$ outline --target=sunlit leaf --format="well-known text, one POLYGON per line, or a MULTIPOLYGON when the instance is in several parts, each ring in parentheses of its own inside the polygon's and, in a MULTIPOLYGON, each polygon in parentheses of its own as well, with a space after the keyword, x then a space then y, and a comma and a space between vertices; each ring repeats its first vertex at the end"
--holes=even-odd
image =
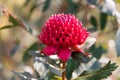
POLYGON ((46 58, 42 57, 39 57, 35 56, 34 59, 33 68, 34 66, 35 72, 36 70, 41 79, 44 79, 47 75, 49 71, 49 67, 48 69, 49 66, 46 61, 46 58))
POLYGON ((34 50, 36 51, 38 49, 38 45, 39 44, 35 43, 33 44, 27 49, 23 55, 23 60, 22 58, 23 62, 27 62, 32 56, 28 54, 29 51, 34 50))
POLYGON ((22 80, 26 80, 25 76, 23 75, 21 75, 21 73, 13 71, 12 71, 18 78, 22 80))
POLYGON ((96 40, 96 38, 94 37, 88 37, 83 46, 84 49, 86 50, 90 48, 91 46, 95 44, 96 40))
POLYGON ((33 32, 33 30, 30 26, 23 23, 24 25, 25 30, 32 34, 33 32))
POLYGON ((31 74, 28 72, 25 72, 21 73, 21 74, 29 78, 33 78, 32 74, 31 74))
POLYGON ((53 76, 57 79, 55 80, 62 80, 62 77, 57 76, 53 76))
POLYGON ((115 45, 116 44, 117 56, 120 56, 120 27, 117 32, 116 39, 115 45))
POLYGON ((100 16, 100 26, 101 30, 104 30, 105 28, 105 26, 107 22, 107 14, 106 13, 102 13, 101 11, 100 16))
POLYGON ((117 67, 115 63, 111 63, 111 61, 109 61, 108 64, 107 64, 102 68, 96 71, 89 71, 91 72, 87 71, 83 74, 85 75, 80 75, 82 76, 78 77, 75 79, 73 80, 100 80, 104 78, 106 78, 112 74, 112 70, 113 72, 117 67))
POLYGON ((116 5, 114 0, 105 0, 105 2, 103 6, 101 11, 108 14, 109 15, 110 15, 114 16, 116 12, 116 5))
POLYGON ((48 64, 49 66, 49 70, 53 73, 58 76, 61 76, 61 74, 62 76, 61 69, 54 66, 50 64, 48 64))
POLYGON ((43 79, 46 80, 62 80, 62 77, 56 75, 50 72, 48 75, 49 76, 48 79, 43 79))
POLYGON ((41 78, 42 79, 43 79, 48 75, 50 74, 48 73, 53 73, 54 75, 61 76, 62 72, 61 73, 62 70, 56 66, 53 66, 55 65, 49 62, 51 61, 47 62, 45 62, 49 59, 46 57, 39 57, 35 56, 34 59, 34 63, 33 64, 34 68, 37 72, 41 78))
POLYGON ((43 12, 44 12, 49 9, 51 1, 52 0, 46 0, 44 5, 43 8, 43 12))
POLYGON ((32 76, 33 75, 28 72, 21 72, 11 71, 21 80, 33 80, 31 79, 36 80, 38 79, 36 79, 32 76))
POLYGON ((94 69, 92 70, 100 69, 100 64, 96 58, 92 57, 90 61, 87 63, 81 63, 81 65, 79 65, 79 67, 75 69, 73 73, 72 74, 72 78, 75 78, 82 74, 85 70, 89 70, 94 69))

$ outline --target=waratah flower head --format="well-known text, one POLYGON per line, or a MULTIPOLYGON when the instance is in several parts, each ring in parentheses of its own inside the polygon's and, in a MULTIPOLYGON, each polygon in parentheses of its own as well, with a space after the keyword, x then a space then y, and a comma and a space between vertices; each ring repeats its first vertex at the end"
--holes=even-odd
POLYGON ((57 54, 60 59, 64 61, 67 61, 68 59, 71 55, 71 51, 73 47, 79 45, 83 44, 87 37, 88 37, 89 33, 86 29, 82 27, 82 24, 74 15, 70 14, 65 14, 61 13, 63 14, 57 14, 53 15, 48 19, 44 25, 40 34, 39 33, 39 38, 42 42, 43 43, 48 46, 46 48, 42 50, 43 53, 49 56, 49 55, 56 54, 57 54))

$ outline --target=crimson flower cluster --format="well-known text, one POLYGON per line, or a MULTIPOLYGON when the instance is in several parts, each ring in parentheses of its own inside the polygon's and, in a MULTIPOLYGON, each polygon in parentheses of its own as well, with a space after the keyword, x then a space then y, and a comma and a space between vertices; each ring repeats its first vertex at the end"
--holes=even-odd
POLYGON ((52 55, 57 54, 59 58, 63 61, 67 61, 71 55, 72 51, 75 50, 76 46, 81 45, 84 43, 89 34, 89 33, 86 29, 82 27, 82 23, 73 15, 71 14, 67 14, 61 13, 63 14, 55 14, 50 17, 43 26, 42 30, 38 37, 39 37, 39 38, 42 42, 42 43, 46 45, 46 47, 42 50, 42 54, 43 53, 48 56, 52 55))

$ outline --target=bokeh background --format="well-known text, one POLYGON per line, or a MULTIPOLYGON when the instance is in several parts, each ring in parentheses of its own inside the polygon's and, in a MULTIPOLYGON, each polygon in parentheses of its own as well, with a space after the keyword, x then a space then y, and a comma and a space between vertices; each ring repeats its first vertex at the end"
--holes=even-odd
MULTIPOLYGON (((89 50, 101 63, 106 64, 110 59, 112 62, 116 62, 119 67, 117 68, 109 78, 104 80, 120 80, 120 59, 117 55, 116 47, 115 46, 116 34, 119 27, 119 25, 118 20, 114 14, 114 11, 111 9, 107 10, 107 8, 114 8, 114 6, 109 5, 105 4, 105 0, 0 0, 0 10, 2 10, 2 5, 6 8, 8 12, 14 15, 18 18, 24 22, 25 28, 22 27, 18 25, 17 26, 13 26, 3 29, 0 30, 0 80, 14 80, 14 75, 12 71, 12 70, 17 71, 28 71, 33 74, 34 74, 33 67, 32 62, 33 64, 33 59, 27 52, 30 50, 39 50, 39 45, 37 46, 31 46, 37 43, 39 44, 39 40, 37 39, 37 35, 38 35, 40 31, 42 26, 49 17, 50 15, 60 13, 69 13, 74 14, 77 18, 83 22, 84 27, 88 28, 91 34, 90 36, 96 38, 96 42, 89 50), (108 7, 104 6, 107 5, 108 7), (32 29, 32 34, 31 32, 32 29)), ((7 25, 11 25, 14 24, 10 22, 8 17, 5 15, 0 11, 0 28, 1 28, 7 25)), ((114 0, 115 4, 115 8, 119 13, 120 9, 120 0, 114 0)), ((112 0, 107 0, 111 3, 112 0)))

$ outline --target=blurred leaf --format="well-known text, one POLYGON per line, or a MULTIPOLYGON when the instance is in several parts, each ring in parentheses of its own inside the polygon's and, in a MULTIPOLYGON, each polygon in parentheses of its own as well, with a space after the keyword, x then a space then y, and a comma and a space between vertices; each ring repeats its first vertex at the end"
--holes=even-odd
POLYGON ((49 66, 49 70, 53 73, 58 76, 61 76, 61 74, 62 76, 61 69, 54 66, 50 64, 48 64, 49 66))
POLYGON ((100 16, 100 26, 101 30, 104 30, 105 26, 107 22, 107 17, 108 17, 106 13, 102 13, 101 11, 100 16))
POLYGON ((114 16, 116 13, 116 5, 114 0, 107 0, 103 1, 105 2, 103 6, 101 11, 108 14, 109 15, 114 16))
POLYGON ((97 28, 93 27, 88 29, 89 32, 93 32, 97 31, 97 28))
POLYGON ((87 0, 88 3, 95 5, 97 1, 98 0, 87 0))
POLYGON ((94 28, 98 29, 97 28, 98 26, 96 18, 92 16, 90 19, 91 24, 95 27, 94 28))
POLYGON ((67 13, 75 13, 77 11, 78 7, 77 3, 76 5, 72 0, 66 0, 66 1, 68 5, 68 7, 66 11, 64 12, 67 13))
POLYGON ((14 75, 10 80, 16 80, 14 75))
POLYGON ((27 25, 22 22, 24 25, 25 26, 21 28, 25 28, 25 30, 32 34, 33 33, 33 29, 28 25, 27 25))
POLYGON ((67 61, 66 72, 66 76, 67 80, 70 80, 72 77, 72 72, 81 64, 77 62, 71 58, 67 61), (74 62, 74 66, 73 64, 74 62))
POLYGON ((35 43, 33 44, 27 49, 23 55, 23 60, 22 58, 23 62, 25 62, 29 61, 29 60, 32 56, 28 54, 29 51, 34 50, 34 51, 38 50, 38 45, 39 44, 35 43))
POLYGON ((117 56, 120 56, 120 28, 119 28, 116 35, 116 39, 115 44, 116 44, 117 56))
POLYGON ((10 52, 10 56, 13 56, 19 48, 20 46, 20 44, 18 42, 12 49, 10 52))
MULTIPOLYGON (((33 78, 33 76, 28 72, 24 72, 20 73, 15 71, 11 71, 16 75, 22 80, 32 80, 33 78)), ((35 78, 35 80, 36 80, 36 79, 35 78)))
POLYGON ((44 12, 49 9, 51 1, 52 0, 46 0, 44 5, 43 8, 43 12, 44 12))
POLYGON ((32 5, 32 6, 30 10, 30 15, 37 7, 37 5, 36 4, 32 5))
POLYGON ((101 45, 97 47, 95 46, 97 45, 93 45, 89 50, 89 53, 90 51, 92 55, 98 59, 101 57, 104 52, 106 52, 106 51, 101 45))
POLYGON ((24 23, 22 20, 15 18, 13 17, 15 16, 10 15, 9 17, 9 21, 13 24, 12 25, 8 25, 1 28, 0 29, 0 30, 3 29, 15 27, 19 25, 21 27, 27 31, 32 34, 32 28, 24 23))
POLYGON ((120 0, 114 0, 118 3, 120 3, 120 0))
POLYGON ((46 58, 44 57, 39 57, 35 56, 34 59, 33 68, 34 66, 35 72, 36 70, 38 74, 41 79, 44 79, 47 75, 49 71, 49 66, 46 61, 46 58))
POLYGON ((12 72, 16 75, 22 80, 26 80, 26 78, 24 76, 17 72, 13 71, 12 72))
POLYGON ((35 57, 35 56, 38 57, 42 56, 40 53, 40 51, 31 50, 27 52, 29 53, 28 54, 35 57))
POLYGON ((8 26, 1 27, 0 30, 5 29, 16 27, 13 25, 6 25, 8 26))
POLYGON ((81 52, 72 52, 72 55, 71 55, 73 59, 74 59, 79 62, 86 63, 90 60, 88 56, 87 55, 83 55, 85 54, 81 52))
POLYGON ((115 63, 111 63, 111 61, 109 61, 108 64, 107 64, 102 68, 96 71, 92 71, 90 72, 86 71, 84 74, 83 76, 83 74, 79 77, 73 80, 100 80, 104 78, 106 78, 112 74, 112 70, 113 72, 117 67, 115 63))
POLYGON ((21 74, 29 78, 33 78, 32 74, 31 74, 28 72, 25 72, 21 73, 21 74))
POLYGON ((29 4, 30 0, 26 0, 23 6, 27 6, 29 4))
POLYGON ((36 56, 34 57, 34 63, 33 66, 34 66, 34 68, 37 72, 39 74, 39 76, 41 79, 44 79, 48 77, 50 78, 52 76, 53 77, 53 75, 50 75, 52 73, 52 74, 54 74, 54 76, 56 75, 56 76, 61 76, 62 73, 61 72, 62 70, 56 66, 55 66, 52 64, 53 63, 45 62, 48 61, 48 58, 47 57, 38 57, 36 56), (49 73, 51 73, 49 74, 49 73), (49 76, 48 75, 49 75, 49 76))
POLYGON ((9 20, 12 24, 13 22, 14 27, 15 26, 19 25, 19 22, 17 21, 18 20, 13 17, 14 16, 9 16, 9 20))
POLYGON ((88 50, 91 46, 95 44, 96 40, 96 38, 94 37, 88 37, 85 42, 83 46, 84 51, 88 50))
POLYGON ((48 78, 49 79, 43 79, 46 80, 62 80, 62 77, 56 75, 50 72, 49 71, 48 78))
POLYGON ((28 16, 28 20, 29 19, 34 10, 40 5, 37 5, 38 0, 26 0, 24 4, 23 3, 23 8, 27 6, 28 7, 30 7, 28 16), (30 3, 30 6, 29 5, 30 3))

